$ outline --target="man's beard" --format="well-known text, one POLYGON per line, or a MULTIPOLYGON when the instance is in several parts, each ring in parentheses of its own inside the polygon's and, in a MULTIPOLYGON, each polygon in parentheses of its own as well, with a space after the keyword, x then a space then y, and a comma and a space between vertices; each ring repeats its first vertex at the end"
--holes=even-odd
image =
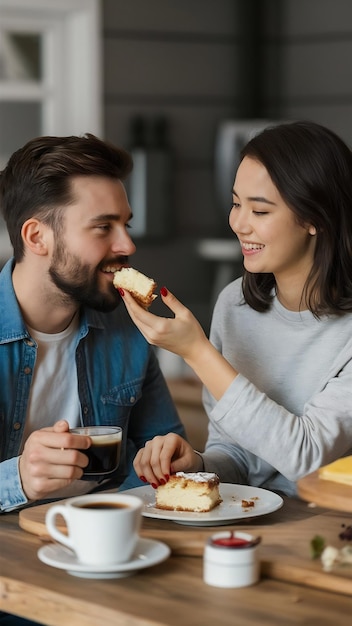
MULTIPOLYGON (((111 285, 110 291, 102 293, 99 289, 99 282, 98 277, 101 270, 99 267, 94 270, 87 264, 82 263, 78 257, 63 251, 59 243, 54 252, 52 262, 49 270, 49 274, 53 282, 60 291, 74 301, 82 305, 104 312, 108 312, 113 310, 118 306, 121 301, 121 297, 117 290, 111 285)), ((110 261, 110 265, 120 264, 125 264, 127 257, 122 257, 118 260, 110 261)), ((104 265, 109 265, 105 260, 104 265)))

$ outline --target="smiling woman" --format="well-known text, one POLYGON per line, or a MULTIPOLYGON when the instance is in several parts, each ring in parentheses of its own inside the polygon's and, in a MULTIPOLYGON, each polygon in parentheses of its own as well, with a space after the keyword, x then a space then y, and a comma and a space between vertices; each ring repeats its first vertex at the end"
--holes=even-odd
POLYGON ((311 224, 300 224, 294 213, 282 197, 275 186, 265 166, 257 160, 246 155, 238 167, 233 193, 234 200, 229 219, 230 226, 237 236, 240 242, 244 259, 244 269, 250 273, 271 274, 275 276, 277 294, 281 302, 290 310, 300 311, 303 289, 313 264, 316 238, 316 228, 311 224), (293 276, 296 277, 295 289, 291 289, 293 276))
POLYGON ((352 154, 346 144, 330 130, 315 123, 303 121, 269 127, 250 140, 243 148, 233 188, 233 204, 229 219, 230 225, 241 245, 244 265, 243 277, 225 286, 215 305, 209 341, 190 311, 165 289, 161 291, 162 301, 174 312, 174 317, 161 318, 141 309, 126 292, 124 300, 132 319, 150 343, 182 356, 204 384, 203 402, 209 419, 208 439, 204 453, 198 454, 180 437, 172 433, 155 439, 137 453, 134 465, 137 473, 156 486, 172 472, 208 471, 217 473, 221 481, 258 486, 296 496, 296 480, 319 467, 351 452, 352 425, 352 154))

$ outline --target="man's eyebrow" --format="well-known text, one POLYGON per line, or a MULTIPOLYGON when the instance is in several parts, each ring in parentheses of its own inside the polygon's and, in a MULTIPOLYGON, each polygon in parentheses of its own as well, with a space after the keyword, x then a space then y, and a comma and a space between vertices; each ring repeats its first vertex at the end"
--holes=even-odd
MULTIPOLYGON (((112 221, 116 222, 121 220, 121 215, 118 215, 114 213, 112 214, 102 214, 95 216, 91 217, 89 221, 92 223, 94 223, 106 221, 112 221)), ((133 213, 130 213, 126 221, 126 222, 130 221, 133 217, 133 213)))
MULTIPOLYGON (((267 204, 274 206, 276 206, 276 203, 267 199, 267 198, 260 196, 250 196, 246 199, 253 202, 259 202, 267 204)), ((232 190, 232 194, 238 198, 238 195, 235 190, 232 190)))

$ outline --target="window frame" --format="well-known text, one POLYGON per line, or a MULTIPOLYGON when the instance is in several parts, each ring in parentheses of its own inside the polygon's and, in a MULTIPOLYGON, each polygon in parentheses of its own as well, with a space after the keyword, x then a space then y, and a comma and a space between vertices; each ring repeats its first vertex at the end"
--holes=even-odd
POLYGON ((0 20, 1 30, 11 29, 16 32, 37 32, 43 34, 43 81, 17 80, 0 79, 0 101, 37 101, 43 104, 42 134, 52 134, 61 135, 91 132, 101 137, 103 132, 102 113, 102 92, 101 0, 24 0, 0 0, 0 20))

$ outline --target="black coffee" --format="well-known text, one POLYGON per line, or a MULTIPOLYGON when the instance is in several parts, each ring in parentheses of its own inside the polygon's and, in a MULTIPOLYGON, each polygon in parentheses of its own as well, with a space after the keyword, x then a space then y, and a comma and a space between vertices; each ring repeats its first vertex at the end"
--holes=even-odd
POLYGON ((107 502, 100 502, 96 501, 98 502, 92 502, 81 505, 78 506, 81 508, 90 509, 101 510, 122 509, 126 509, 130 508, 129 505, 121 503, 107 502))
POLYGON ((91 436, 92 440, 91 448, 81 451, 88 456, 89 460, 88 466, 84 470, 84 474, 104 474, 113 472, 119 465, 121 449, 121 436, 111 435, 91 436))

